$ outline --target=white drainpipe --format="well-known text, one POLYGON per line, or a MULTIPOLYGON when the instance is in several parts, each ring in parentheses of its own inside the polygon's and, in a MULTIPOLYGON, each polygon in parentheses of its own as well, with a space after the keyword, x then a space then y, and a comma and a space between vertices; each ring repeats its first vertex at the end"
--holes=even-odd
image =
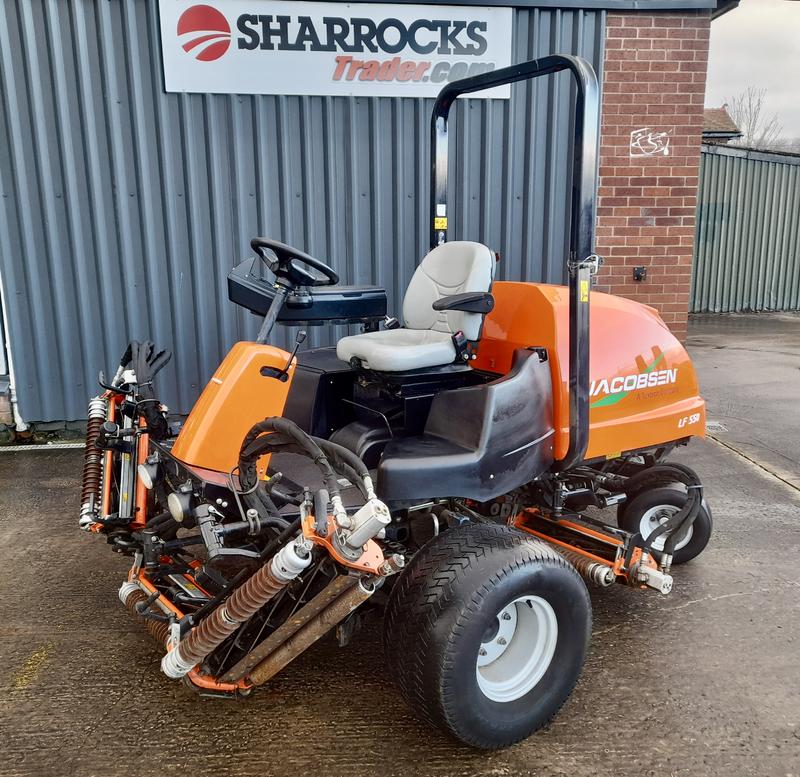
POLYGON ((21 416, 17 402, 15 376, 10 340, 10 331, 8 322, 5 292, 1 275, 0 278, 0 310, 2 310, 2 319, 3 331, 7 340, 5 344, 6 348, 7 365, 9 374, 10 388, 10 398, 15 429, 18 432, 24 432, 28 430, 28 425, 21 416))

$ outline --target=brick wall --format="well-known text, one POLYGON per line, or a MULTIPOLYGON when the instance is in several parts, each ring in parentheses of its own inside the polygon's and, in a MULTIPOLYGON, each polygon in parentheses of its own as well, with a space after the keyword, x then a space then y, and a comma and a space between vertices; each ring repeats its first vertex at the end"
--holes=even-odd
POLYGON ((695 213, 708 50, 710 18, 709 12, 675 14, 608 13, 607 22, 597 221, 597 252, 607 260, 598 278, 597 289, 632 298, 657 308, 670 328, 683 340, 686 330, 695 222, 695 213), (641 151, 655 148, 646 137, 632 153, 630 133, 642 129, 666 134, 668 154, 641 155, 641 151), (638 265, 648 268, 645 282, 633 282, 633 268, 638 265))

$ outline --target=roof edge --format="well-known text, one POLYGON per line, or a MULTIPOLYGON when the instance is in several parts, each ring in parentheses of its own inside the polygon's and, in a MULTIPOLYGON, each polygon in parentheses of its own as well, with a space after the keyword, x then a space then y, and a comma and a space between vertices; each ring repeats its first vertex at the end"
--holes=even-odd
POLYGON ((712 20, 716 19, 720 17, 739 6, 741 0, 720 0, 717 5, 717 9, 712 12, 712 20))
MULTIPOLYGON (((712 10, 712 17, 720 15, 737 6, 740 0, 434 0, 439 5, 501 6, 519 8, 566 9, 608 11, 652 12, 685 11, 712 10)), ((417 3, 421 0, 379 0, 379 1, 404 4, 409 3, 417 3)), ((368 2, 375 2, 375 0, 348 0, 353 3, 368 2)))
POLYGON ((737 146, 710 144, 703 143, 701 146, 703 153, 712 155, 736 157, 755 161, 770 162, 778 162, 787 164, 800 166, 800 153, 757 149, 741 146, 737 146))

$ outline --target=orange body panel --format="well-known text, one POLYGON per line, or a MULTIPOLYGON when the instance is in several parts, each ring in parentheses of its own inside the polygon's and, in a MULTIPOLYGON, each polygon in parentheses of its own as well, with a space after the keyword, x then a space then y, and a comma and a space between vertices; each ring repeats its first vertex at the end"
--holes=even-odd
MULTIPOLYGON (((705 436, 705 402, 700 396, 695 371, 686 351, 652 308, 620 297, 593 292, 590 299, 590 376, 592 383, 590 402, 590 435, 586 458, 614 457, 625 451, 648 447, 691 436, 705 436)), ((510 368, 514 351, 520 347, 541 346, 548 349, 554 392, 555 455, 558 460, 565 456, 569 444, 568 373, 569 296, 566 286, 512 282, 496 282, 492 288, 496 307, 487 317, 474 367, 494 372, 506 373, 510 368)))
MULTIPOLYGON (((281 417, 296 364, 296 359, 290 367, 287 381, 260 374, 263 367, 282 369, 290 358, 290 354, 273 346, 246 342, 241 342, 234 345, 205 388, 184 425, 172 449, 172 454, 188 465, 218 472, 228 473, 237 465, 242 441, 254 424, 272 416, 281 417)), ((259 462, 258 468, 261 475, 265 474, 269 456, 264 456, 259 462)))

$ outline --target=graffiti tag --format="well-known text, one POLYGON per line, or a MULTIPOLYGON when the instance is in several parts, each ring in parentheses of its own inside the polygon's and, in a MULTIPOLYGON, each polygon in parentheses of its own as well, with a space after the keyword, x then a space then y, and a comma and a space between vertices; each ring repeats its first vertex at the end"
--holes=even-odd
POLYGON ((647 127, 632 131, 630 137, 630 156, 650 156, 661 155, 665 156, 669 155, 669 131, 660 131, 647 127))

